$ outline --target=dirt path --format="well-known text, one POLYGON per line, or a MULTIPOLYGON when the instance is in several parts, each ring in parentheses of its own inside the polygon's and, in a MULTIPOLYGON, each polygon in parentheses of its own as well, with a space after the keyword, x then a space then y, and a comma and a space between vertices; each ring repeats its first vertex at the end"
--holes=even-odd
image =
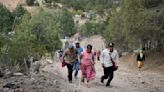
MULTIPOLYGON (((79 72, 78 80, 73 80, 73 84, 69 84, 67 80, 67 71, 66 67, 62 68, 60 62, 55 62, 54 64, 46 66, 44 69, 50 72, 55 74, 56 75, 60 76, 63 81, 59 81, 64 84, 65 84, 65 88, 66 87, 69 89, 76 89, 80 90, 84 92, 110 92, 108 91, 115 92, 164 92, 164 76, 162 75, 157 74, 153 73, 149 73, 145 71, 132 71, 127 69, 129 68, 125 66, 127 65, 121 64, 118 70, 118 71, 115 72, 115 75, 113 80, 111 84, 112 87, 105 87, 105 84, 101 84, 100 82, 100 78, 102 75, 102 70, 100 62, 97 62, 96 65, 96 74, 97 72, 96 78, 95 80, 91 82, 91 88, 87 88, 86 85, 80 82, 79 83, 81 72, 79 72)), ((65 92, 67 92, 66 90, 65 92)))
MULTIPOLYGON (((71 84, 68 83, 67 78, 67 71, 66 67, 62 68, 60 62, 53 62, 55 63, 48 66, 47 65, 44 69, 59 76, 64 81, 60 81, 69 89, 77 89, 80 91, 74 91, 77 92, 81 91, 86 92, 164 92, 164 75, 161 75, 156 73, 144 71, 138 71, 130 69, 128 65, 122 61, 121 60, 123 59, 120 59, 119 69, 114 73, 114 79, 112 80, 111 85, 113 87, 105 87, 105 84, 101 84, 100 81, 101 76, 103 75, 103 71, 101 65, 99 61, 96 61, 96 66, 95 64, 96 72, 96 79, 91 82, 91 88, 87 88, 85 84, 80 82, 80 78, 81 72, 80 70, 78 78, 77 80, 73 80, 73 83, 71 84)), ((86 39, 82 41, 81 45, 91 44, 95 46, 95 49, 100 49, 100 51, 103 47, 102 44, 104 44, 101 37, 97 36, 95 36, 90 38, 89 37, 90 41, 87 41, 86 39), (102 45, 99 45, 100 44, 102 45)), ((67 92, 66 90, 65 92, 67 92)))

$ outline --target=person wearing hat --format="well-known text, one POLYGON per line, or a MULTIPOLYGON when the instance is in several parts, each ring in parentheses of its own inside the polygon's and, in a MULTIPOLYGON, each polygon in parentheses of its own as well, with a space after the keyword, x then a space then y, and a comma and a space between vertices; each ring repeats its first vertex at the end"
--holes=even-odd
MULTIPOLYGON (((77 58, 74 63, 73 70, 75 71, 74 74, 74 79, 77 79, 77 77, 79 69, 79 60, 77 58)), ((83 52, 83 48, 81 47, 79 42, 77 41, 76 40, 75 45, 76 50, 77 48, 78 56, 81 56, 79 55, 83 52)))
POLYGON ((72 82, 72 77, 73 69, 73 65, 76 59, 78 59, 78 53, 76 47, 75 49, 73 45, 69 45, 65 52, 64 53, 62 57, 64 63, 65 60, 68 71, 68 79, 71 84, 72 82))
POLYGON ((139 72, 140 70, 143 66, 145 60, 145 56, 143 52, 143 50, 140 50, 137 56, 137 61, 139 72))
POLYGON ((100 56, 100 61, 101 61, 104 73, 104 74, 101 78, 101 83, 104 83, 104 79, 108 79, 107 84, 106 82, 106 86, 110 86, 110 84, 113 78, 114 70, 115 72, 114 67, 114 63, 116 67, 117 66, 118 58, 119 60, 119 55, 116 49, 114 49, 114 44, 113 43, 109 43, 106 49, 103 50, 100 56))

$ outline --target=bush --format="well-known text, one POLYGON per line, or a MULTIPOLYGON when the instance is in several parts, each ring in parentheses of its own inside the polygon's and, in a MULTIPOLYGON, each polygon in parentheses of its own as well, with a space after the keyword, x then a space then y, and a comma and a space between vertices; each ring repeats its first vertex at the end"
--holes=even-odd
POLYGON ((143 7, 150 8, 155 7, 159 5, 159 4, 163 2, 162 0, 141 0, 143 5, 145 6, 143 7))
POLYGON ((12 14, 6 7, 1 4, 0 5, 0 32, 5 32, 6 33, 10 31, 11 31, 12 27, 13 19, 14 19, 12 14))
POLYGON ((18 5, 14 11, 13 12, 14 16, 20 17, 24 15, 26 11, 21 5, 18 5))
POLYGON ((82 24, 81 31, 82 29, 81 33, 82 35, 88 37, 88 36, 97 35, 102 35, 103 31, 104 32, 106 25, 105 23, 100 21, 99 23, 91 22, 86 22, 83 26, 82 24))

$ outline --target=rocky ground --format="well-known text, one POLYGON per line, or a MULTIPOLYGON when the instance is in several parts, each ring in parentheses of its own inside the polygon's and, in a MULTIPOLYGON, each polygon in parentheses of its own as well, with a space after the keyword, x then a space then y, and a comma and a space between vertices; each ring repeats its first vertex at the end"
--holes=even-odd
POLYGON ((45 68, 43 67, 41 68, 39 73, 35 74, 34 73, 30 75, 21 75, 13 76, 15 75, 10 76, 7 78, 0 78, 0 92, 76 92, 78 89, 78 92, 80 92, 77 87, 74 87, 74 85, 68 84, 67 85, 66 80, 61 77, 60 76, 57 72, 56 67, 55 69, 54 64, 55 63, 51 64, 46 63, 45 68))

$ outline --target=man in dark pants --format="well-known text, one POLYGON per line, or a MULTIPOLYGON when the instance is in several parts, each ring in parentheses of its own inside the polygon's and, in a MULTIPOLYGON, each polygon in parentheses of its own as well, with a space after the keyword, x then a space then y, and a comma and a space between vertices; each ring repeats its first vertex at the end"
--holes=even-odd
POLYGON ((72 82, 72 77, 73 69, 73 65, 72 64, 68 64, 67 62, 66 66, 67 64, 68 74, 68 80, 71 84, 72 82))
POLYGON ((113 43, 109 43, 106 49, 102 51, 102 53, 100 57, 100 61, 101 61, 104 72, 104 74, 101 78, 101 83, 104 83, 104 79, 108 79, 107 84, 106 82, 106 86, 110 86, 110 84, 113 78, 114 73, 113 66, 112 60, 117 66, 117 64, 119 56, 117 50, 116 50, 112 47, 114 47, 114 44, 113 43))
POLYGON ((76 47, 75 49, 73 45, 69 45, 71 46, 68 46, 68 48, 63 55, 62 60, 63 58, 63 63, 65 61, 67 66, 68 72, 68 79, 71 84, 72 82, 72 77, 73 69, 73 65, 76 59, 78 59, 78 53, 76 49, 76 47))

